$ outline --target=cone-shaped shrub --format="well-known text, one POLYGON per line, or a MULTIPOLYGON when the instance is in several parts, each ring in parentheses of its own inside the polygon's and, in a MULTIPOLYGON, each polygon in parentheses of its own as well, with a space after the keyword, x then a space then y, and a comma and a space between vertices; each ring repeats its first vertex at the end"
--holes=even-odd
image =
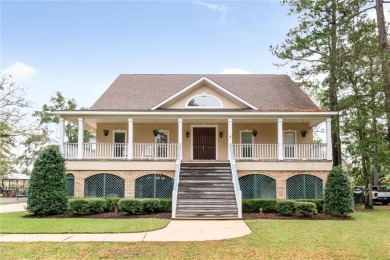
POLYGON ((328 176, 326 185, 325 189, 324 208, 325 212, 332 215, 343 216, 347 215, 353 211, 353 196, 350 182, 346 172, 341 169, 341 167, 334 167, 330 172, 328 176))
POLYGON ((65 165, 65 161, 60 152, 58 146, 51 145, 42 150, 39 154, 34 164, 30 179, 30 184, 27 196, 27 210, 31 213, 37 216, 43 216, 59 214, 67 212, 67 208, 68 200, 66 186, 65 165))

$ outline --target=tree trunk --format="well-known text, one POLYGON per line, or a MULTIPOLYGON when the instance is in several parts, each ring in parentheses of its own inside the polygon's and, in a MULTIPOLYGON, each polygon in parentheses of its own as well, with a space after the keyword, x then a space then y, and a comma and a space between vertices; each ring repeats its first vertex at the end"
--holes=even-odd
MULTIPOLYGON (((337 49, 337 19, 336 15, 337 9, 337 0, 332 0, 331 12, 331 22, 330 45, 330 50, 329 79, 329 107, 331 111, 339 111, 338 105, 337 88, 337 78, 336 74, 337 58, 336 47, 337 49)), ((332 144, 333 162, 333 166, 337 166, 342 164, 341 157, 340 127, 339 116, 337 115, 332 117, 332 144)))
POLYGON ((385 95, 385 109, 387 117, 387 138, 389 145, 390 149, 390 64, 389 51, 387 35, 386 28, 384 13, 383 4, 383 0, 376 0, 376 12, 377 18, 378 34, 380 47, 382 54, 382 76, 383 88, 385 95))

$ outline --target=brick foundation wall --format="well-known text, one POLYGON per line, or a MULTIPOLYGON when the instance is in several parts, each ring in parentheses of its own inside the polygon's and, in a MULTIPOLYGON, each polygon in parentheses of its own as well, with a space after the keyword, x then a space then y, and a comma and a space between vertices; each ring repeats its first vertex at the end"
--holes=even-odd
POLYGON ((159 172, 153 171, 103 171, 105 172, 99 171, 70 171, 66 173, 70 173, 74 175, 74 189, 75 187, 74 196, 77 197, 84 197, 84 185, 85 179, 89 177, 94 175, 103 173, 112 174, 120 177, 125 180, 125 198, 135 198, 135 180, 138 178, 148 174, 162 174, 172 178, 174 178, 174 171, 157 171, 159 172))
POLYGON ((261 174, 272 178, 276 180, 276 198, 279 199, 286 199, 286 183, 287 179, 293 176, 301 174, 308 174, 321 178, 323 181, 323 185, 325 185, 327 177, 329 173, 328 171, 309 172, 293 171, 238 171, 238 176, 239 178, 247 175, 254 174, 261 174))

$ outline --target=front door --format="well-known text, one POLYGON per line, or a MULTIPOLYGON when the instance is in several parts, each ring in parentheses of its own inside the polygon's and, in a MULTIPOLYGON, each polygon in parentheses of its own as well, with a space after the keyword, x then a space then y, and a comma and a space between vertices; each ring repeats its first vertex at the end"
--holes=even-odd
POLYGON ((126 132, 114 132, 114 157, 124 157, 125 155, 125 148, 126 136, 126 132))
POLYGON ((193 159, 196 160, 215 160, 216 158, 216 129, 211 127, 207 128, 206 127, 204 128, 193 128, 193 159))

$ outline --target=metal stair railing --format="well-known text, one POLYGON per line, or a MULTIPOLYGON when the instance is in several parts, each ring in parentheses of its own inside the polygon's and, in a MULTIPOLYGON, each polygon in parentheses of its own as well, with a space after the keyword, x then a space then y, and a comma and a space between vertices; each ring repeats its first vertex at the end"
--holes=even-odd
POLYGON ((233 144, 229 143, 229 157, 231 168, 232 176, 232 180, 234 188, 237 205, 238 213, 238 218, 242 218, 242 194, 239 183, 236 165, 235 162, 234 154, 233 149, 233 144))

